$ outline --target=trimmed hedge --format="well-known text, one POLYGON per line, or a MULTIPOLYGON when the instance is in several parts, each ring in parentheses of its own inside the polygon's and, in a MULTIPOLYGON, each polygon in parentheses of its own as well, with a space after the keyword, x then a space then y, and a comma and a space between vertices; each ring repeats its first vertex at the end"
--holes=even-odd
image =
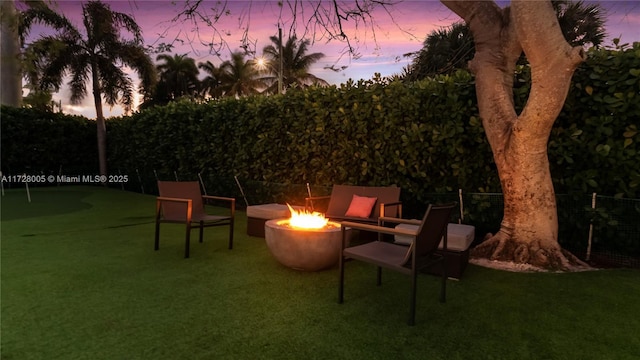
POLYGON ((280 183, 309 183, 321 185, 344 183, 371 185, 397 184, 417 196, 431 192, 449 192, 461 188, 485 191, 499 191, 499 183, 480 121, 469 113, 476 114, 474 85, 469 73, 461 72, 455 75, 411 84, 396 82, 388 83, 380 79, 347 83, 340 86, 289 91, 286 95, 223 100, 196 105, 188 102, 178 102, 162 108, 156 108, 125 118, 109 121, 110 164, 120 168, 171 174, 175 171, 179 174, 213 173, 225 177, 239 176, 256 180, 280 183))
MULTIPOLYGON (((109 167, 112 173, 135 174, 136 170, 146 173, 179 174, 181 178, 196 178, 198 173, 228 178, 234 176, 266 182, 327 185, 338 183, 369 185, 397 184, 417 202, 423 202, 428 193, 453 192, 460 187, 468 192, 500 192, 499 180, 478 114, 473 78, 464 70, 455 74, 408 84, 377 78, 328 87, 288 91, 286 95, 262 96, 214 101, 203 104, 179 102, 108 121, 109 167)), ((551 171, 557 193, 592 193, 637 198, 640 175, 637 163, 640 138, 640 42, 626 48, 590 50, 588 59, 576 72, 566 104, 553 129, 549 144, 551 171)), ((56 172, 61 164, 64 169, 72 164, 96 173, 95 126, 92 121, 23 109, 11 109, 2 107, 2 170, 10 171, 56 172)), ((520 109, 525 103, 528 93, 528 68, 522 67, 516 75, 515 102, 520 109)))
POLYGON ((551 168, 557 192, 568 193, 577 192, 586 193, 597 192, 598 194, 640 198, 640 168, 638 159, 640 158, 640 119, 640 42, 635 42, 633 46, 622 50, 601 49, 588 51, 588 60, 578 68, 572 80, 572 88, 551 134, 549 145, 549 154, 554 163, 551 168))
POLYGON ((95 173, 98 165, 98 160, 96 144, 96 123, 81 116, 73 116, 25 108, 17 108, 2 106, 0 110, 1 122, 1 161, 3 174, 10 175, 19 175, 25 173, 29 175, 48 174, 58 174, 61 170, 65 174, 95 173))

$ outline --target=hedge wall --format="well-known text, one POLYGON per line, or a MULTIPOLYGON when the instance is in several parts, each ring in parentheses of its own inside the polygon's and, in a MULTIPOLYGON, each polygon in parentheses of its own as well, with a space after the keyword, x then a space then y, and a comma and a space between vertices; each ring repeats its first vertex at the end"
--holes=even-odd
MULTIPOLYGON (((427 193, 456 191, 459 187, 468 192, 500 192, 499 182, 478 114, 473 78, 465 71, 453 75, 407 84, 379 79, 346 83, 340 86, 290 91, 285 95, 227 99, 200 104, 179 102, 108 121, 109 167, 112 173, 155 172, 159 174, 180 174, 181 178, 195 178, 197 173, 221 177, 239 177, 270 182, 327 185, 338 183, 377 185, 397 184, 417 201, 422 201, 427 193)), ((629 48, 590 50, 588 59, 576 72, 566 104, 555 125, 548 144, 552 176, 558 193, 592 193, 637 198, 640 170, 637 165, 640 137, 640 42, 629 48)), ((92 121, 2 107, 2 171, 22 168, 56 172, 59 166, 73 164, 95 173, 95 128, 92 121)), ((520 109, 527 100, 529 71, 523 66, 516 75, 515 102, 520 109)))
POLYGON ((97 168, 96 127, 95 122, 80 116, 73 116, 24 108, 15 108, 3 106, 0 110, 1 140, 1 169, 3 174, 18 175, 25 173, 29 175, 50 174, 57 174, 61 171, 65 174, 95 173, 97 168))
POLYGON ((588 60, 578 68, 572 80, 572 87, 563 109, 553 129, 549 144, 549 154, 553 161, 552 170, 556 191, 564 193, 579 192, 636 198, 640 198, 640 85, 640 43, 636 42, 633 46, 622 50, 601 49, 588 51, 588 60))
POLYGON ((109 123, 111 164, 127 169, 154 170, 161 173, 195 174, 199 172, 241 177, 270 182, 307 183, 326 185, 340 183, 389 185, 393 184, 420 192, 454 191, 459 188, 487 191, 499 191, 499 183, 491 162, 491 155, 479 121, 468 113, 476 113, 474 86, 468 73, 462 72, 453 77, 407 85, 397 82, 388 84, 381 80, 350 82, 341 86, 289 92, 284 96, 258 97, 237 100, 231 99, 199 105, 183 102, 147 111, 109 123))

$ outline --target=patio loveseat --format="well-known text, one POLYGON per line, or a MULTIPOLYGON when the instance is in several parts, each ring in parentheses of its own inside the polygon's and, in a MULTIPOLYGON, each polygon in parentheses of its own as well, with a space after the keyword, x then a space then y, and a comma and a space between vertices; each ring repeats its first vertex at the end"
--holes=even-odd
MULTIPOLYGON (((305 197, 305 210, 323 212, 326 217, 333 221, 348 221, 372 224, 377 224, 380 216, 402 217, 402 205, 400 201, 400 188, 395 186, 387 187, 354 186, 350 185, 334 185, 330 196, 305 197), (356 212, 349 212, 350 208, 356 212)), ((267 220, 281 218, 285 218, 290 216, 289 208, 284 204, 274 204, 251 205, 247 207, 247 234, 251 236, 265 238, 265 224, 267 220)), ((292 206, 297 210, 302 210, 300 206, 292 206)))
POLYGON ((400 201, 400 188, 395 186, 384 187, 341 185, 333 185, 331 195, 325 196, 309 197, 305 198, 305 208, 317 211, 324 212, 326 217, 333 221, 349 221, 363 223, 374 224, 378 224, 378 218, 382 216, 395 217, 402 217, 402 204, 400 201), (328 204, 326 209, 319 205, 328 200, 328 204))

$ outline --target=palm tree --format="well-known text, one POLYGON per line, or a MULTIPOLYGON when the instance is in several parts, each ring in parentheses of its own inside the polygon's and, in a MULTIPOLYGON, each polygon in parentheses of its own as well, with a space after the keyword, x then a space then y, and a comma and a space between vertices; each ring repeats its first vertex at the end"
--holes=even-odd
POLYGON ((199 63, 198 68, 202 70, 208 74, 201 82, 201 87, 202 95, 204 96, 208 95, 214 98, 220 97, 223 95, 221 85, 225 79, 225 75, 221 67, 216 67, 211 61, 207 61, 204 63, 199 63))
POLYGON ((475 52, 473 38, 468 26, 462 22, 457 22, 448 27, 432 31, 424 42, 422 48, 413 62, 408 73, 408 80, 416 80, 437 74, 447 74, 455 72, 455 70, 466 67, 467 62, 473 58, 475 52))
POLYGON ((20 50, 19 43, 19 28, 18 30, 19 19, 14 0, 4 0, 0 2, 0 54, 1 58, 0 63, 0 78, 2 91, 0 91, 0 104, 12 106, 19 106, 21 101, 22 89, 20 70, 19 54, 20 50))
POLYGON ((141 89, 147 96, 155 82, 155 68, 143 45, 141 29, 130 16, 117 12, 112 12, 109 6, 99 1, 91 1, 83 4, 83 24, 85 28, 85 36, 62 15, 56 13, 40 2, 38 6, 31 6, 24 13, 23 34, 27 33, 32 23, 37 22, 48 24, 58 30, 58 34, 51 36, 43 36, 28 46, 27 52, 32 59, 37 59, 34 65, 40 74, 39 84, 42 89, 53 88, 58 91, 66 74, 70 74, 71 103, 76 104, 87 96, 87 82, 91 80, 97 123, 97 142, 99 158, 99 170, 101 175, 107 175, 106 148, 106 129, 102 106, 103 101, 112 106, 120 103, 128 113, 132 109, 134 86, 132 80, 123 70, 127 65, 141 77, 141 89), (121 38, 121 28, 133 34, 133 40, 128 40, 121 38))
POLYGON ((185 54, 171 56, 167 54, 162 54, 157 56, 156 61, 164 61, 156 67, 159 74, 159 81, 157 87, 157 94, 161 94, 160 98, 156 100, 172 101, 184 96, 193 96, 197 94, 199 86, 198 76, 199 72, 194 59, 189 57, 185 54))
MULTIPOLYGON (((407 79, 411 81, 420 79, 438 74, 448 74, 465 67, 469 60, 473 58, 475 52, 473 38, 468 27, 465 23, 459 22, 445 28, 431 32, 409 68, 407 79)), ((573 2, 569 0, 558 0, 552 2, 562 31, 567 41, 573 46, 581 46, 591 44, 599 47, 606 35, 604 28, 603 11, 600 4, 586 4, 582 1, 573 2)), ((523 63, 527 60, 523 57, 520 62, 523 63)))
POLYGON ((599 4, 586 4, 582 1, 573 2, 566 0, 551 1, 558 16, 559 24, 566 40, 573 46, 583 46, 589 44, 596 46, 600 46, 606 36, 605 27, 605 23, 603 17, 603 10, 599 4))
POLYGON ((259 77, 260 73, 254 61, 245 61, 243 52, 232 52, 230 60, 224 62, 220 65, 221 79, 220 89, 225 96, 236 96, 234 97, 256 94, 260 93, 260 90, 266 87, 264 81, 259 77))
MULTIPOLYGON (((291 36, 282 47, 282 52, 283 72, 282 76, 284 89, 289 88, 293 86, 306 87, 313 85, 328 85, 326 81, 308 72, 311 66, 325 56, 323 53, 317 53, 307 54, 310 41, 306 39, 299 42, 295 36, 291 36)), ((267 45, 263 50, 263 55, 267 60, 267 66, 271 76, 263 78, 270 83, 270 87, 266 90, 271 93, 277 92, 277 81, 279 72, 281 39, 279 37, 271 36, 272 45, 267 45)))

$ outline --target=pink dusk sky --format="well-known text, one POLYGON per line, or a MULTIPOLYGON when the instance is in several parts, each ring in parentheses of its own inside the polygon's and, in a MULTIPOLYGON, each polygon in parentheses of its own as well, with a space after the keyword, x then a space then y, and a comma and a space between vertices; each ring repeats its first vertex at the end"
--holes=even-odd
MULTIPOLYGON (((117 1, 102 1, 109 4, 112 10, 131 15, 142 29, 146 45, 155 45, 174 42, 173 54, 186 54, 199 62, 211 61, 216 65, 229 58, 230 50, 239 50, 244 29, 248 24, 248 37, 260 57, 265 46, 271 44, 269 37, 278 35, 278 24, 282 27, 285 40, 293 28, 299 39, 303 37, 312 40, 309 52, 322 52, 326 56, 313 66, 310 72, 332 84, 344 83, 349 79, 370 79, 377 73, 386 76, 400 73, 410 61, 404 54, 420 50, 427 35, 432 31, 462 20, 438 1, 401 0, 386 10, 379 7, 373 10, 373 20, 367 18, 367 23, 350 21, 344 24, 345 32, 351 37, 351 45, 356 47, 357 58, 343 52, 347 44, 334 40, 327 42, 327 37, 322 37, 322 31, 316 28, 314 40, 313 33, 305 33, 304 20, 308 19, 310 12, 308 7, 295 9, 298 20, 294 25, 292 12, 288 5, 294 1, 283 1, 282 9, 275 0, 226 1, 226 15, 221 17, 215 28, 222 36, 229 47, 222 50, 219 58, 200 42, 219 42, 214 30, 201 21, 196 24, 182 16, 179 21, 171 21, 184 9, 184 1, 156 0, 121 0, 117 1), (326 68, 347 68, 338 72, 326 68)), ((606 10, 606 28, 608 35, 605 45, 610 45, 613 38, 620 37, 623 42, 631 43, 640 40, 640 1, 598 1, 606 10)), ((54 99, 62 101, 63 112, 95 118, 93 100, 90 95, 79 105, 69 105, 69 97, 64 87, 59 93, 54 95, 54 99)), ((83 1, 57 0, 51 6, 66 16, 82 31, 81 14, 83 1)), ((198 8, 201 12, 210 16, 214 14, 213 8, 220 8, 225 2, 204 0, 198 8)), ((105 106, 105 116, 115 116, 122 114, 122 108, 105 106)), ((32 39, 44 31, 36 26, 31 33, 32 39)), ((301 4, 318 3, 314 1, 301 0, 301 4)), ((498 1, 499 6, 506 6, 508 2, 498 1)), ((353 4, 353 1, 342 1, 343 4, 353 4)))

